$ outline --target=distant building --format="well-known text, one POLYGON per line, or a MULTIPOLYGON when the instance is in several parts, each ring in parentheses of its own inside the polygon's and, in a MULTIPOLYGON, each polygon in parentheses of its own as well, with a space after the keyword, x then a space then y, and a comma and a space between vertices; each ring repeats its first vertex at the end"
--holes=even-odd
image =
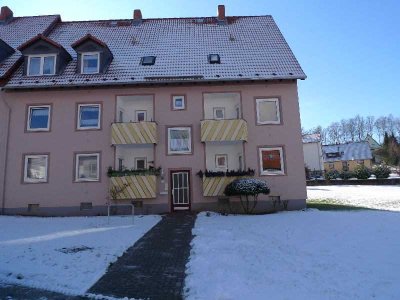
POLYGON ((353 171, 357 165, 364 165, 367 167, 371 167, 372 163, 372 155, 370 147, 368 142, 355 142, 353 143, 340 144, 330 145, 326 145, 322 146, 324 167, 325 171, 335 170, 342 171, 353 171))
POLYGON ((304 161, 305 165, 311 172, 311 176, 322 175, 324 168, 322 148, 320 138, 320 134, 309 134, 303 136, 303 143, 304 161))
POLYGON ((381 163, 382 160, 380 156, 375 153, 375 152, 381 148, 381 146, 372 136, 368 134, 366 137, 365 141, 369 144, 371 152, 372 152, 373 160, 373 162, 377 163, 381 163))

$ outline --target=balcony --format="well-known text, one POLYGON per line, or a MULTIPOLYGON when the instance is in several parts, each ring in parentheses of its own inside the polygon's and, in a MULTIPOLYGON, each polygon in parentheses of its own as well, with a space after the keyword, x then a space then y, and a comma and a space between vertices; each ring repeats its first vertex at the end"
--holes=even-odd
POLYGON ((241 178, 242 177, 230 177, 222 176, 220 177, 203 177, 203 196, 207 197, 218 196, 223 196, 224 194, 225 187, 231 182, 236 179, 241 178))
POLYGON ((149 122, 140 122, 118 123, 113 123, 111 128, 112 142, 111 140, 112 145, 140 144, 157 144, 157 124, 154 122, 149 122))
POLYGON ((110 188, 111 197, 115 200, 126 200, 147 199, 156 198, 156 175, 132 175, 133 176, 110 177, 110 183, 111 187, 110 188))
POLYGON ((247 123, 244 119, 226 119, 224 120, 205 120, 201 121, 201 142, 222 141, 247 141, 248 136, 247 123))

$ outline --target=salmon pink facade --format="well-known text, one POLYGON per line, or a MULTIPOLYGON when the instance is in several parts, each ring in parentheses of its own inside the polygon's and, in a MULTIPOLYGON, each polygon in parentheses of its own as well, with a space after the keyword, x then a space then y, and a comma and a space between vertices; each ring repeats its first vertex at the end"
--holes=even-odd
MULTIPOLYGON (((240 36, 238 32, 250 33, 251 24, 259 22, 261 26, 270 26, 278 32, 277 27, 270 17, 227 17, 220 15, 215 18, 189 19, 118 20, 113 24, 98 21, 88 22, 59 22, 49 34, 29 39, 18 48, 21 53, 20 67, 6 83, 2 92, 3 105, 9 109, 2 111, 9 119, 3 153, 4 175, 2 211, 7 214, 68 215, 90 215, 107 213, 108 205, 127 205, 134 203, 138 213, 161 213, 182 210, 218 210, 224 198, 223 189, 234 178, 251 177, 265 179, 271 190, 271 195, 262 195, 257 208, 261 211, 272 209, 277 202, 286 202, 288 210, 305 208, 306 191, 297 86, 297 79, 306 79, 304 74, 282 37, 272 42, 276 47, 283 67, 274 69, 267 56, 248 40, 240 36), (149 32, 173 39, 185 49, 180 58, 168 40, 163 42, 170 52, 166 58, 162 51, 148 39, 149 32), (198 32, 204 38, 215 32, 216 40, 208 43, 203 39, 203 48, 190 52, 187 47, 194 37, 185 35, 186 30, 198 32), (118 34, 130 34, 129 50, 118 38, 118 34), (160 23, 181 33, 167 33, 159 29, 160 23), (245 61, 249 53, 260 55, 260 61, 245 61), (239 62, 232 61, 238 54, 242 55, 239 62), (285 49, 279 49, 280 41, 284 41, 285 49), (136 64, 128 66, 133 59, 136 64), (259 70, 251 64, 259 65, 259 70)), ((229 203, 234 207, 238 199, 232 198, 229 203)), ((264 39, 270 42, 271 36, 264 39)))

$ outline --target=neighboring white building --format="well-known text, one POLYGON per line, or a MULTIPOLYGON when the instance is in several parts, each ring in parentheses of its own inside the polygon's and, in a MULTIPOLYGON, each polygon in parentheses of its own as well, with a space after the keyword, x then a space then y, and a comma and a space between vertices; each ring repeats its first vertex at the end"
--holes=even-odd
POLYGON ((322 149, 320 138, 320 134, 310 134, 303 136, 303 146, 304 158, 305 166, 310 169, 312 175, 321 175, 324 169, 322 149))

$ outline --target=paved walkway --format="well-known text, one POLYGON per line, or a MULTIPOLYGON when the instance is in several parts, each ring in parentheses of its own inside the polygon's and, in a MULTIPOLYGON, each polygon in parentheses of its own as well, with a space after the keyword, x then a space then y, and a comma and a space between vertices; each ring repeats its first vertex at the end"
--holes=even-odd
POLYGON ((190 251, 190 243, 193 237, 191 231, 195 221, 196 216, 191 214, 181 213, 177 213, 166 216, 130 248, 108 269, 106 273, 88 292, 90 293, 122 298, 124 297, 140 299, 149 299, 153 300, 160 299, 164 300, 169 299, 182 299, 182 295, 185 275, 185 266, 189 257, 190 251))

